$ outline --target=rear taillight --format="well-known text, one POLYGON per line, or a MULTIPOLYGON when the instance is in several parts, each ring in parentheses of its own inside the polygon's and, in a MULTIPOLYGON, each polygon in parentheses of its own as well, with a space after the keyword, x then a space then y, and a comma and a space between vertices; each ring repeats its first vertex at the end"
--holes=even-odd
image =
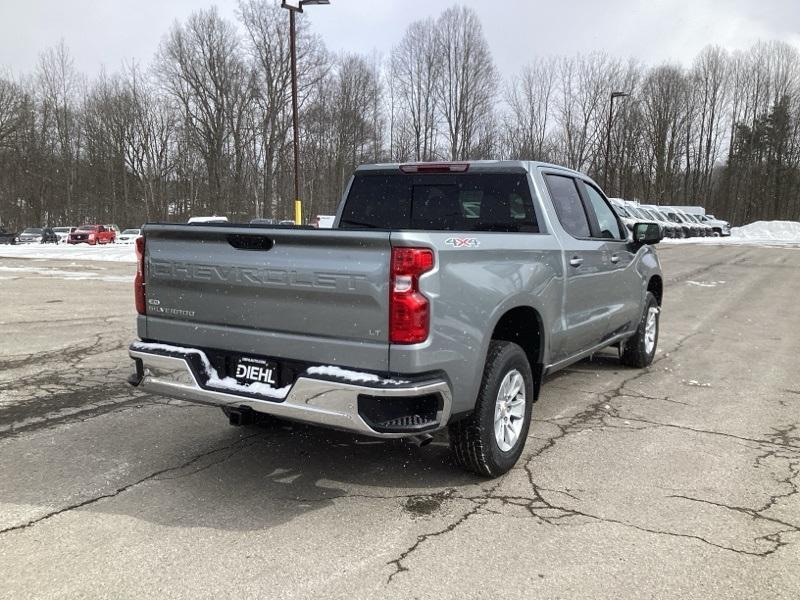
POLYGON ((134 284, 135 302, 137 313, 141 315, 146 315, 145 273, 145 237, 138 237, 135 242, 135 246, 137 262, 137 271, 135 277, 134 284))
POLYGON ((435 262, 433 251, 425 248, 393 248, 391 258, 390 305, 389 334, 390 342, 398 344, 414 344, 423 342, 429 337, 430 309, 428 300, 419 290, 419 276, 432 270, 435 262))

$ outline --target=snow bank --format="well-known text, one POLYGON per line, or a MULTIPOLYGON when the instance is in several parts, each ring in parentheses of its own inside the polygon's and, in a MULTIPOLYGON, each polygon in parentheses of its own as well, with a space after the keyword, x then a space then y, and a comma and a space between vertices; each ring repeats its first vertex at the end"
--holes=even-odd
POLYGON ((730 237, 716 237, 677 239, 666 239, 661 242, 669 245, 692 244, 717 245, 742 245, 765 246, 800 246, 800 222, 786 221, 758 221, 745 226, 732 228, 730 237))
POLYGON ((0 257, 15 258, 32 258, 62 260, 76 260, 122 262, 136 263, 135 245, 112 244, 91 246, 87 244, 70 245, 66 244, 51 245, 47 244, 27 244, 9 245, 1 244, 0 249, 0 257))
POLYGON ((766 241, 774 241, 800 243, 800 222, 786 221, 758 221, 745 226, 732 228, 731 233, 731 237, 745 240, 766 241))

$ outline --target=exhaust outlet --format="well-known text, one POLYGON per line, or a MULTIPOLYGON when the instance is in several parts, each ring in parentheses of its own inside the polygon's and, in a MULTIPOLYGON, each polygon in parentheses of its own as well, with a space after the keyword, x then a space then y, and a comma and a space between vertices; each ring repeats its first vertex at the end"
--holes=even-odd
POLYGON ((408 443, 416 447, 421 448, 426 446, 433 441, 433 436, 429 434, 421 434, 419 435, 411 436, 403 439, 408 443))

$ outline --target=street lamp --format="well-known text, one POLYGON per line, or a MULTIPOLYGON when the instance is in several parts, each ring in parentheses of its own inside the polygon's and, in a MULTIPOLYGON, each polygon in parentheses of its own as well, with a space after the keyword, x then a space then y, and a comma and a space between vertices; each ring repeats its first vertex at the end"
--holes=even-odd
POLYGON ((290 44, 291 66, 292 92, 293 127, 294 165, 294 202, 295 224, 302 225, 302 204, 300 198, 300 170, 299 147, 299 121, 296 48, 296 29, 295 14, 303 12, 303 7, 307 5, 329 5, 331 0, 282 0, 282 8, 289 9, 290 23, 290 44))
MULTIPOLYGON (((604 171, 604 188, 607 188, 608 184, 608 179, 609 161, 611 142, 611 133, 613 122, 613 111, 614 101, 616 98, 627 97, 631 95, 625 92, 613 91, 610 95, 610 108, 609 112, 606 147, 604 171)), ((608 190, 603 190, 607 192, 608 194, 608 190)))

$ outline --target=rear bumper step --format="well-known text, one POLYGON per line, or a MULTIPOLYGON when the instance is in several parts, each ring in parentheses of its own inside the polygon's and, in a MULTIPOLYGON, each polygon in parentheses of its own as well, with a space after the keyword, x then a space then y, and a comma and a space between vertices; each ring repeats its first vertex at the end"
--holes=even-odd
POLYGON ((397 381, 371 382, 367 385, 302 374, 292 385, 280 390, 265 390, 268 394, 261 396, 256 392, 240 393, 236 390, 211 389, 192 365, 199 354, 202 363, 208 364, 205 354, 200 350, 137 342, 130 346, 129 355, 136 363, 136 373, 129 378, 129 383, 144 391, 197 403, 267 414, 282 418, 383 438, 403 438, 443 428, 449 420, 452 403, 452 395, 449 385, 442 379, 398 383, 397 381), (375 404, 393 406, 390 415, 382 410, 376 414, 375 404), (393 417, 389 419, 375 419, 378 414, 393 417))

